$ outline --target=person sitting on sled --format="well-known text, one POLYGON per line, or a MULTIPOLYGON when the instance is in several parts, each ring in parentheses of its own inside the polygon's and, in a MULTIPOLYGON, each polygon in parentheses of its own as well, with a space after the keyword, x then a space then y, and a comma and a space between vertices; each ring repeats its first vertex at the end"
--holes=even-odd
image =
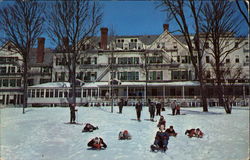
POLYGON ((167 129, 166 132, 167 132, 169 136, 175 136, 173 137, 177 136, 177 134, 173 128, 173 126, 169 126, 171 127, 167 129))
POLYGON ((95 128, 93 125, 92 125, 88 123, 87 123, 83 129, 82 132, 94 132, 92 131, 98 129, 97 125, 95 128))
POLYGON ((130 140, 131 138, 131 136, 127 130, 122 131, 124 132, 120 131, 118 138, 120 140, 130 140))
POLYGON ((160 116, 160 117, 157 127, 161 127, 159 126, 164 125, 165 128, 166 123, 166 119, 165 121, 164 116, 160 116))
POLYGON ((157 131, 155 138, 154 144, 155 145, 151 146, 152 150, 156 149, 157 150, 163 150, 164 152, 169 148, 167 148, 169 137, 168 133, 166 132, 165 131, 165 127, 164 125, 160 125, 159 131, 157 131))
POLYGON ((93 149, 98 149, 107 148, 107 145, 106 145, 101 137, 97 138, 99 137, 96 137, 92 139, 87 145, 93 149))

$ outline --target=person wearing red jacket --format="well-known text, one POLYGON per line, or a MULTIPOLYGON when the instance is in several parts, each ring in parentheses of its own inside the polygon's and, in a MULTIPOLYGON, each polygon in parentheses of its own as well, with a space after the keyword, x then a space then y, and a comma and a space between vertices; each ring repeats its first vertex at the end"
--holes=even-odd
POLYGON ((160 117, 157 127, 161 127, 159 126, 164 125, 164 129, 166 125, 166 119, 165 121, 164 116, 160 116, 160 117))
POLYGON ((96 137, 92 139, 87 145, 93 149, 95 149, 99 150, 103 148, 107 148, 107 145, 106 145, 101 137, 97 138, 99 137, 96 137))
POLYGON ((194 129, 189 129, 191 130, 186 130, 185 135, 186 135, 190 138, 197 136, 196 135, 196 130, 194 129))

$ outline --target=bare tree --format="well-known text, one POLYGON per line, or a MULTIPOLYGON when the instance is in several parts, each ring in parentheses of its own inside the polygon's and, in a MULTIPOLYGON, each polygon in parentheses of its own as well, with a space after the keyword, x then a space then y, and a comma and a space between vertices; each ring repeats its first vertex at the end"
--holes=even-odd
POLYGON ((65 66, 67 67, 69 76, 69 82, 71 83, 72 89, 70 93, 71 103, 76 103, 76 69, 80 59, 80 55, 81 56, 88 52, 82 49, 87 47, 84 46, 89 46, 91 45, 90 41, 92 37, 96 34, 97 29, 100 24, 102 19, 102 15, 101 8, 98 4, 99 3, 86 0, 80 0, 66 1, 62 0, 64 1, 50 2, 54 4, 51 9, 47 11, 48 23, 48 34, 57 45, 62 52, 63 52, 63 56, 65 60, 65 66))
POLYGON ((44 5, 35 1, 31 0, 27 1, 17 0, 13 3, 7 4, 5 7, 0 9, 0 27, 1 25, 5 35, 4 40, 6 42, 10 42, 13 46, 13 50, 18 53, 22 56, 22 60, 23 62, 21 67, 22 69, 23 91, 23 113, 25 113, 25 107, 27 107, 27 84, 28 72, 29 54, 37 39, 42 33, 42 28, 44 20, 43 15, 44 5))
MULTIPOLYGON (((239 29, 239 25, 240 25, 242 21, 240 21, 238 16, 237 16, 235 8, 233 2, 229 2, 222 0, 211 0, 204 5, 203 12, 205 22, 202 27, 203 32, 209 33, 208 41, 210 45, 207 53, 213 58, 211 66, 215 76, 217 98, 219 99, 219 105, 224 106, 226 105, 223 96, 224 92, 223 91, 223 84, 226 80, 223 74, 228 72, 225 72, 225 60, 228 56, 228 55, 242 47, 244 38, 239 37, 235 37, 238 33, 239 29)), ((228 108, 225 107, 226 113, 228 108)))
POLYGON ((167 13, 170 21, 172 20, 173 21, 177 23, 179 30, 183 35, 185 39, 186 43, 188 47, 189 54, 191 58, 192 65, 194 66, 196 78, 198 78, 198 79, 200 83, 200 88, 201 100, 204 112, 208 111, 206 94, 205 89, 206 91, 205 84, 206 84, 204 80, 205 76, 204 75, 204 71, 205 69, 203 64, 204 50, 205 52, 206 43, 208 35, 207 33, 201 33, 202 14, 201 13, 203 5, 203 1, 187 0, 175 0, 177 1, 169 0, 162 0, 159 6, 157 7, 163 8, 163 11, 167 13), (191 30, 193 26, 194 28, 194 39, 192 39, 192 35, 191 30), (188 17, 192 17, 189 20, 188 17))
POLYGON ((248 25, 250 28, 249 13, 249 0, 245 0, 239 1, 241 0, 235 0, 237 6, 239 10, 245 21, 248 25))
POLYGON ((246 77, 246 75, 244 73, 243 68, 241 65, 231 64, 225 64, 225 65, 222 70, 222 76, 224 80, 228 79, 228 83, 225 85, 223 87, 222 91, 224 103, 224 107, 227 114, 231 114, 232 110, 232 106, 236 99, 240 97, 238 93, 237 95, 234 91, 237 87, 238 89, 237 83, 236 85, 237 80, 241 79, 245 79, 246 77), (232 91, 233 89, 233 93, 232 91))

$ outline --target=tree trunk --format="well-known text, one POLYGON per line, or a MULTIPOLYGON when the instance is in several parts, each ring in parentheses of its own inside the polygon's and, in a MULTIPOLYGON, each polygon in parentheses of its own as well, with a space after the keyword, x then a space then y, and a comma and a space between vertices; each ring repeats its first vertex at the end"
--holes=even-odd
POLYGON ((24 62, 23 66, 24 64, 23 79, 23 114, 25 113, 25 109, 27 106, 27 89, 28 83, 27 85, 28 72, 27 59, 29 58, 25 57, 24 58, 24 62))
POLYGON ((201 99, 200 99, 202 103, 203 111, 204 112, 208 112, 207 100, 206 95, 207 92, 206 91, 205 84, 203 80, 203 70, 202 65, 200 60, 199 63, 199 73, 197 69, 196 70, 197 74, 198 72, 198 76, 200 84, 200 91, 201 99))
POLYGON ((75 87, 76 81, 76 59, 75 61, 76 58, 74 53, 74 61, 72 63, 72 72, 73 72, 71 76, 71 80, 72 84, 71 83, 72 87, 72 95, 71 93, 72 97, 72 103, 75 104, 76 104, 76 85, 75 87))

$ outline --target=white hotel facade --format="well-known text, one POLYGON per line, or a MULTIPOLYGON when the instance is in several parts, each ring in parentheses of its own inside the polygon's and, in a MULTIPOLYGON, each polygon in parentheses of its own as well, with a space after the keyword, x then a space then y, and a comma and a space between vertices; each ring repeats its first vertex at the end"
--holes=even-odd
MULTIPOLYGON (((195 78, 194 70, 188 53, 188 49, 183 36, 179 35, 173 35, 168 32, 168 24, 163 24, 164 32, 160 35, 126 36, 115 36, 110 41, 107 28, 101 28, 101 37, 95 37, 93 42, 86 45, 85 48, 88 52, 84 52, 80 58, 77 67, 77 77, 79 84, 77 88, 77 105, 110 105, 112 95, 115 99, 115 103, 121 98, 128 100, 128 105, 132 105, 139 99, 145 101, 146 97, 156 101, 168 103, 174 99, 186 106, 199 106, 199 95, 200 97, 199 83, 195 78), (145 68, 147 68, 148 74, 148 81, 146 81, 146 72, 145 68), (112 77, 115 83, 112 84, 112 77), (110 93, 113 89, 113 94, 110 93)), ((48 50, 44 48, 44 54, 36 55, 51 57, 45 62, 46 57, 42 63, 37 63, 33 64, 33 71, 35 66, 41 70, 46 67, 47 78, 38 74, 36 79, 46 79, 42 81, 51 83, 41 83, 41 80, 35 80, 33 84, 29 86, 29 93, 28 104, 35 106, 45 105, 48 106, 58 106, 67 105, 70 99, 70 84, 66 82, 69 74, 64 64, 63 53, 48 50)), ((244 45, 227 56, 224 63, 231 63, 243 68, 243 76, 237 80, 236 87, 231 88, 229 93, 237 96, 236 105, 248 105, 249 99, 249 49, 248 38, 243 41, 244 45)), ((208 84, 213 80, 214 75, 206 74, 210 75, 207 79, 207 93, 208 101, 210 106, 218 104, 215 95, 216 91, 213 86, 208 84)), ((11 89, 12 87, 3 86, 4 75, 0 75, 0 90, 5 89, 6 92, 0 92, 0 100, 2 105, 10 104, 6 98, 7 95, 11 96, 13 92, 5 88, 11 89)), ((212 69, 209 62, 213 59, 208 53, 204 58, 203 62, 206 67, 206 72, 209 73, 212 69)), ((2 49, 0 53, 1 58, 9 52, 2 49)), ((1 68, 6 65, 0 64, 1 68)), ((5 70, 0 68, 2 73, 5 70)), ((230 47, 235 47, 233 43, 230 47)), ((227 86, 227 81, 224 85, 227 86)))

